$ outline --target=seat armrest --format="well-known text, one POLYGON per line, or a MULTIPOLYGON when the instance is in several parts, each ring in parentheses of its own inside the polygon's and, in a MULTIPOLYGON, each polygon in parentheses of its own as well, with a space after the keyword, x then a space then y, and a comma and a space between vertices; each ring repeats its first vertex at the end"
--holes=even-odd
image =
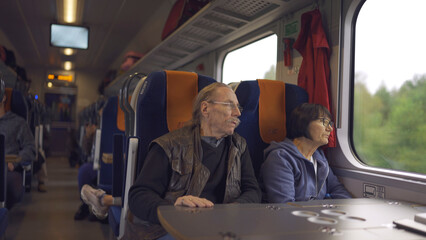
POLYGON ((120 224, 120 228, 118 240, 119 239, 123 238, 128 208, 128 196, 130 187, 133 185, 135 179, 136 173, 136 167, 138 152, 139 142, 139 138, 135 137, 133 137, 129 138, 127 157, 127 160, 125 172, 125 181, 123 205, 121 213, 120 224))
POLYGON ((97 129, 95 135, 95 149, 94 154, 93 169, 95 170, 99 170, 100 168, 100 162, 99 164, 100 158, 100 154, 101 136, 101 130, 99 129, 97 129))

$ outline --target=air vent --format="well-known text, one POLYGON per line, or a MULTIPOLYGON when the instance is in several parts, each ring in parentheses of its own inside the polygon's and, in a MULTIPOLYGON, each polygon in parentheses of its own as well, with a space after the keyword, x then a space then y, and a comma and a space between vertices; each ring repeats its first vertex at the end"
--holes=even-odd
POLYGON ((246 20, 247 21, 251 21, 279 7, 280 6, 269 1, 261 0, 252 1, 240 0, 235 1, 227 1, 219 7, 215 9, 215 11, 246 20))

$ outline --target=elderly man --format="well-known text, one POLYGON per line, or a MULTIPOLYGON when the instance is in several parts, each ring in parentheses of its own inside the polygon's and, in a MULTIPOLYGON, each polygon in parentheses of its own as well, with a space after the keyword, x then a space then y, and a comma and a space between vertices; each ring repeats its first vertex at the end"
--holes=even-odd
POLYGON ((169 239, 170 237, 159 225, 157 210, 158 206, 171 204, 190 207, 211 207, 217 203, 258 203, 261 199, 261 193, 255 177, 248 149, 245 140, 233 131, 240 122, 238 118, 242 113, 236 96, 231 88, 221 83, 214 83, 201 90, 196 99, 193 108, 193 118, 190 124, 156 139, 152 142, 142 170, 135 183, 129 191, 129 206, 131 211, 135 216, 144 221, 143 228, 138 228, 138 237, 149 235, 152 238, 169 239))

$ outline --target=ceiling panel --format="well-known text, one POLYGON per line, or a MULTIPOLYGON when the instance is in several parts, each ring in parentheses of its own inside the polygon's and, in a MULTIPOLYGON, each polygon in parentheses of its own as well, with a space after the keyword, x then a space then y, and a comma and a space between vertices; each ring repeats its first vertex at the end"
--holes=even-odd
POLYGON ((84 0, 83 25, 90 27, 89 50, 77 50, 77 56, 66 56, 60 53, 60 49, 50 46, 49 40, 50 36, 50 24, 57 21, 56 0, 29 1, 25 0, 0 0, 0 28, 16 50, 16 54, 22 57, 22 62, 18 62, 20 66, 31 68, 60 69, 62 61, 69 60, 75 61, 75 69, 103 71, 107 72, 113 63, 123 52, 126 47, 132 40, 146 22, 151 13, 155 11, 165 2, 170 0, 124 0, 120 1, 114 0, 84 0))

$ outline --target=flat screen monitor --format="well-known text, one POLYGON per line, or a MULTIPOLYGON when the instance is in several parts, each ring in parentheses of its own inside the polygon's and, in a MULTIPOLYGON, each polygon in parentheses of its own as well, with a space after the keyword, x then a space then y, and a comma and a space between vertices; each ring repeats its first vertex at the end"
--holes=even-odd
POLYGON ((55 24, 51 24, 51 34, 50 41, 51 45, 56 47, 71 48, 84 49, 88 49, 89 31, 87 27, 68 25, 55 24))

